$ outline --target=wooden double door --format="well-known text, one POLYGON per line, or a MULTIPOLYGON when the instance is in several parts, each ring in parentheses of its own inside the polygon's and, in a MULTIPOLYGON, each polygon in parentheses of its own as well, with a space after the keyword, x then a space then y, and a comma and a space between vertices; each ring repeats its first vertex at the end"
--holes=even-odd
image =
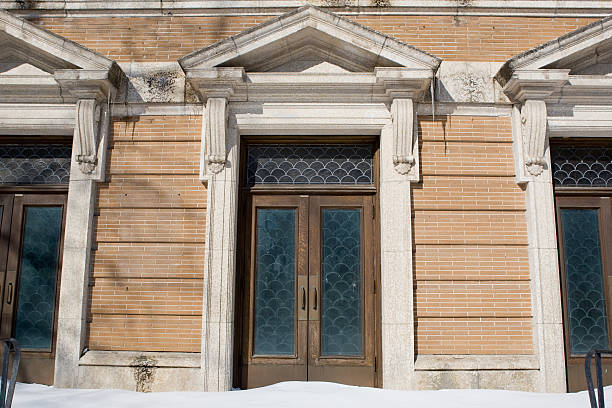
POLYGON ((242 337, 241 386, 248 389, 284 381, 326 381, 365 386, 376 386, 375 307, 374 196, 297 195, 251 195, 248 200, 248 219, 250 223, 246 236, 245 279, 242 337))
POLYGON ((14 193, 0 195, 0 293, 1 305, 0 338, 15 337, 22 348, 22 357, 17 381, 53 384, 58 294, 66 200, 66 193, 56 194, 14 193))

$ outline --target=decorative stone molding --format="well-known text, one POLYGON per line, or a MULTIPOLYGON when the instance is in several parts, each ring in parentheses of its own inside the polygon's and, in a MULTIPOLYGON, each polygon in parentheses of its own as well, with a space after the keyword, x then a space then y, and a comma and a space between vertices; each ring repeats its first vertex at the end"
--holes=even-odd
POLYGON ((201 178, 205 177, 206 169, 210 170, 214 174, 221 172, 225 166, 226 162, 226 130, 228 114, 227 103, 227 99, 223 98, 209 98, 204 109, 204 115, 203 128, 201 168, 200 170, 201 178))
POLYGON ((79 100, 76 105, 76 115, 74 133, 74 142, 76 149, 74 156, 82 173, 90 176, 93 180, 102 181, 106 151, 110 118, 108 107, 91 99, 86 100, 79 100))
POLYGON ((541 174, 546 163, 545 157, 547 113, 546 105, 544 101, 539 101, 529 100, 525 102, 521 111, 521 125, 523 138, 524 154, 524 163, 529 173, 535 177, 541 174))
POLYGON ((413 151, 413 142, 414 108, 413 103, 411 99, 395 99, 392 104, 391 109, 393 128, 393 153, 392 160, 394 165, 395 171, 400 174, 405 175, 409 173, 415 163, 415 159, 413 151))

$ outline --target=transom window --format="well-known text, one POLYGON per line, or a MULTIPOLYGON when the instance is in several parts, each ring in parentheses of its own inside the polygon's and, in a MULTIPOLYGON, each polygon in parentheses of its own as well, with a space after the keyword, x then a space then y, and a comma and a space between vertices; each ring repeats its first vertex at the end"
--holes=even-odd
POLYGON ((252 144, 247 147, 247 185, 270 184, 302 184, 373 185, 373 146, 365 144, 313 144, 303 145, 259 144, 252 144))

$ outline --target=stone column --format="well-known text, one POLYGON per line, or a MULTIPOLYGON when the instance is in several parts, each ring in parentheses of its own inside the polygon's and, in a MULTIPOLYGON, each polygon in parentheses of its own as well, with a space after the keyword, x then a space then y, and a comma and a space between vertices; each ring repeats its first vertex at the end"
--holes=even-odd
POLYGON ((519 161, 526 185, 526 194, 528 233, 528 250, 530 267, 535 351, 539 361, 540 371, 539 392, 566 392, 565 363, 560 281, 557 248, 556 225, 550 155, 546 128, 547 118, 546 102, 539 100, 527 100, 523 105, 520 115, 520 123, 514 123, 520 137, 518 149, 519 161))
POLYGON ((78 364, 85 345, 87 325, 87 295, 90 265, 96 181, 103 181, 110 116, 107 107, 99 104, 94 100, 78 100, 76 107, 76 115, 67 205, 59 301, 54 380, 54 386, 74 388, 78 386, 78 364))
POLYGON ((415 356, 414 341, 413 289, 412 238, 411 184, 418 180, 418 142, 416 132, 414 108, 411 99, 395 99, 391 108, 393 123, 382 130, 380 148, 381 266, 382 362, 383 387, 389 389, 411 389, 415 388, 414 367, 415 356))
POLYGON ((202 344, 202 362, 203 386, 205 391, 227 391, 232 389, 233 332, 236 243, 236 223, 238 187, 239 149, 239 138, 235 126, 227 127, 227 100, 223 98, 209 98, 204 112, 203 129, 201 177, 207 184, 208 203, 207 210, 207 232, 205 248, 204 293, 202 344))

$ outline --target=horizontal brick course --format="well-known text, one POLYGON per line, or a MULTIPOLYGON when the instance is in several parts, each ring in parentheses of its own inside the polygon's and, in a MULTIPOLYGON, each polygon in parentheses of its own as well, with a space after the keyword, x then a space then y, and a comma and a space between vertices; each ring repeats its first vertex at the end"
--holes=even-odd
POLYGON ((423 280, 451 280, 455 281, 476 280, 500 280, 504 281, 521 280, 529 280, 529 270, 527 246, 496 246, 474 245, 467 246, 457 245, 445 245, 441 246, 427 245, 415 245, 413 262, 415 266, 415 278, 417 282, 423 280))
POLYGON ((100 208, 206 208, 206 189, 197 176, 190 177, 171 175, 128 175, 113 175, 107 178, 108 182, 99 187, 98 204, 100 208))
POLYGON ((526 245, 527 239, 525 212, 479 211, 432 211, 414 210, 414 235, 416 244, 456 244, 460 245, 471 244, 498 245, 526 245))
POLYGON ((105 243, 99 242, 94 253, 93 278, 183 278, 202 279, 204 264, 204 244, 195 243, 123 243, 105 243))
POLYGON ((206 214, 205 210, 195 209, 135 209, 131 208, 121 209, 106 209, 100 209, 99 215, 95 217, 97 224, 97 242, 186 242, 203 243, 205 239, 205 224, 206 214))
POLYGON ((530 318, 486 318, 482 317, 468 318, 434 318, 422 317, 417 320, 416 335, 417 354, 424 354, 533 354, 533 346, 531 334, 532 323, 530 318))
POLYGON ((415 287, 416 302, 415 307, 416 316, 421 317, 531 317, 530 289, 528 281, 508 282, 493 282, 489 281, 467 282, 445 281, 419 281, 415 287))
POLYGON ((203 284, 202 279, 152 279, 130 278, 94 278, 90 292, 92 304, 91 314, 126 314, 185 315, 200 316, 202 312, 203 284))
POLYGON ((200 142, 130 142, 114 142, 108 164, 109 174, 174 174, 195 175, 199 174, 200 148, 200 142))
POLYGON ((136 315, 123 315, 93 314, 89 326, 89 348, 93 350, 134 351, 162 351, 185 352, 200 352, 201 336, 201 316, 184 316, 148 315, 144 314, 136 315))
POLYGON ((414 210, 525 210, 524 192, 515 182, 513 177, 487 177, 453 176, 422 176, 422 186, 416 186, 413 190, 414 210))

